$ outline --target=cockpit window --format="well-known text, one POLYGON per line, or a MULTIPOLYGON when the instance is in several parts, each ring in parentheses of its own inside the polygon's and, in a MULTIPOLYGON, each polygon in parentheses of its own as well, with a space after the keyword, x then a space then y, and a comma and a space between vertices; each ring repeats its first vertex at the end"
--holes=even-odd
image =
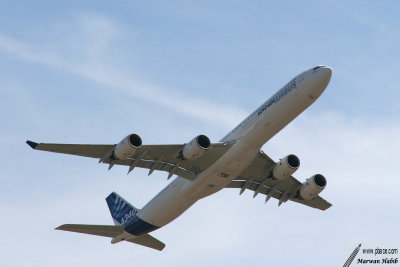
POLYGON ((315 67, 314 66, 313 70, 316 70, 322 67, 326 67, 324 65, 320 65, 315 67))

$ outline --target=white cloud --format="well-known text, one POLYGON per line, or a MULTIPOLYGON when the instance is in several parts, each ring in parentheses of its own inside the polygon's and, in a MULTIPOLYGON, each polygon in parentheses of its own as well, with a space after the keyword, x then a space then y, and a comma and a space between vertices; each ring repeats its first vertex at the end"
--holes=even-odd
MULTIPOLYGON (((136 79, 129 69, 122 70, 120 66, 114 66, 106 57, 114 51, 112 47, 122 33, 121 27, 111 20, 102 16, 91 15, 81 16, 78 21, 71 23, 72 28, 59 27, 63 30, 63 37, 56 41, 48 42, 44 40, 35 42, 30 40, 22 41, 0 34, 0 49, 31 63, 43 65, 62 70, 95 82, 111 90, 119 91, 132 98, 132 102, 136 99, 144 100, 150 103, 162 106, 186 116, 226 127, 232 127, 246 116, 246 112, 226 104, 216 103, 211 98, 197 99, 185 93, 167 89, 136 79)), ((56 36, 60 36, 59 31, 56 36)))

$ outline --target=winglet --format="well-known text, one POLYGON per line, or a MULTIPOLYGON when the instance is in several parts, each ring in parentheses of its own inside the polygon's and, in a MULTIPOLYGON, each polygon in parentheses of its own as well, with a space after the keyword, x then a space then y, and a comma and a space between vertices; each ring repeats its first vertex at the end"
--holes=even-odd
POLYGON ((28 140, 25 142, 33 149, 35 149, 39 144, 35 142, 28 140))

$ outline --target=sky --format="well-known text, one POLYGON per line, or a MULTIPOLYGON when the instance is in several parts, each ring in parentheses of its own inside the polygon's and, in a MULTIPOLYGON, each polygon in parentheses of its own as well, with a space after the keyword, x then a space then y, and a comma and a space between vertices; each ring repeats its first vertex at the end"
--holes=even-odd
MULTIPOLYGON (((398 1, 306 1, 118 1, 3 1, 0 10, 0 152, 0 209, 3 215, 0 225, 0 266, 188 266, 342 266, 356 246, 362 242, 362 248, 400 248, 398 189, 400 185, 398 155, 400 148, 400 87, 397 81, 400 67, 400 26, 398 1), (146 170, 135 170, 127 176, 127 168, 116 166, 109 171, 96 160, 31 150, 24 141, 99 144, 115 144, 131 133, 139 134, 145 144, 176 144, 188 142, 197 134, 206 134, 215 143, 298 73, 320 64, 333 67, 333 75, 329 86, 317 102, 262 147, 275 161, 293 152, 301 159, 301 166, 294 176, 301 181, 319 172, 327 178, 328 185, 321 195, 334 205, 325 212, 288 202, 278 208, 276 199, 265 204, 262 196, 253 197, 247 190, 240 197, 237 189, 226 189, 198 202, 177 219, 152 234, 168 246, 161 252, 122 242, 111 246, 110 239, 53 230, 63 223, 113 224, 104 198, 114 190, 140 209, 168 183, 166 173, 155 172, 149 177, 146 170)), ((357 258, 380 259, 376 256, 359 254, 357 258)))

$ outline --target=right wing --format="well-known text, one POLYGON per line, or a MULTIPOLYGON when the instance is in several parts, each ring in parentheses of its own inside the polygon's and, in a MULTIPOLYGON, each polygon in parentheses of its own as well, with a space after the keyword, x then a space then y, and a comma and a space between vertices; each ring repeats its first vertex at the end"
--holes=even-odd
MULTIPOLYGON (((61 230, 87 234, 101 236, 109 237, 113 238, 123 232, 125 227, 123 226, 101 225, 93 225, 71 224, 65 224, 56 228, 56 230, 61 230)), ((146 234, 132 239, 124 240, 126 241, 144 246, 158 250, 162 250, 165 246, 165 244, 148 234, 146 234)))
POLYGON ((109 164, 109 169, 114 165, 122 165, 129 166, 128 173, 136 167, 145 168, 149 169, 149 175, 155 170, 159 170, 168 172, 168 178, 175 174, 190 180, 194 180, 197 174, 209 167, 233 145, 233 142, 217 143, 212 143, 203 156, 194 160, 182 160, 179 156, 185 144, 159 145, 143 145, 139 147, 133 156, 123 160, 116 160, 112 158, 113 152, 116 145, 101 145, 79 144, 65 144, 43 143, 38 143, 31 141, 25 142, 35 150, 39 150, 74 155, 101 159, 99 162, 109 164))
POLYGON ((262 151, 261 150, 248 167, 237 177, 229 184, 225 188, 241 188, 240 194, 246 189, 254 191, 254 198, 258 193, 266 195, 266 201, 268 201, 271 197, 279 200, 279 205, 289 200, 311 207, 316 208, 324 211, 333 205, 319 196, 317 196, 310 200, 306 200, 299 197, 299 190, 302 185, 302 183, 292 176, 285 180, 280 181, 276 179, 271 179, 271 174, 273 169, 276 164, 271 158, 262 151))

